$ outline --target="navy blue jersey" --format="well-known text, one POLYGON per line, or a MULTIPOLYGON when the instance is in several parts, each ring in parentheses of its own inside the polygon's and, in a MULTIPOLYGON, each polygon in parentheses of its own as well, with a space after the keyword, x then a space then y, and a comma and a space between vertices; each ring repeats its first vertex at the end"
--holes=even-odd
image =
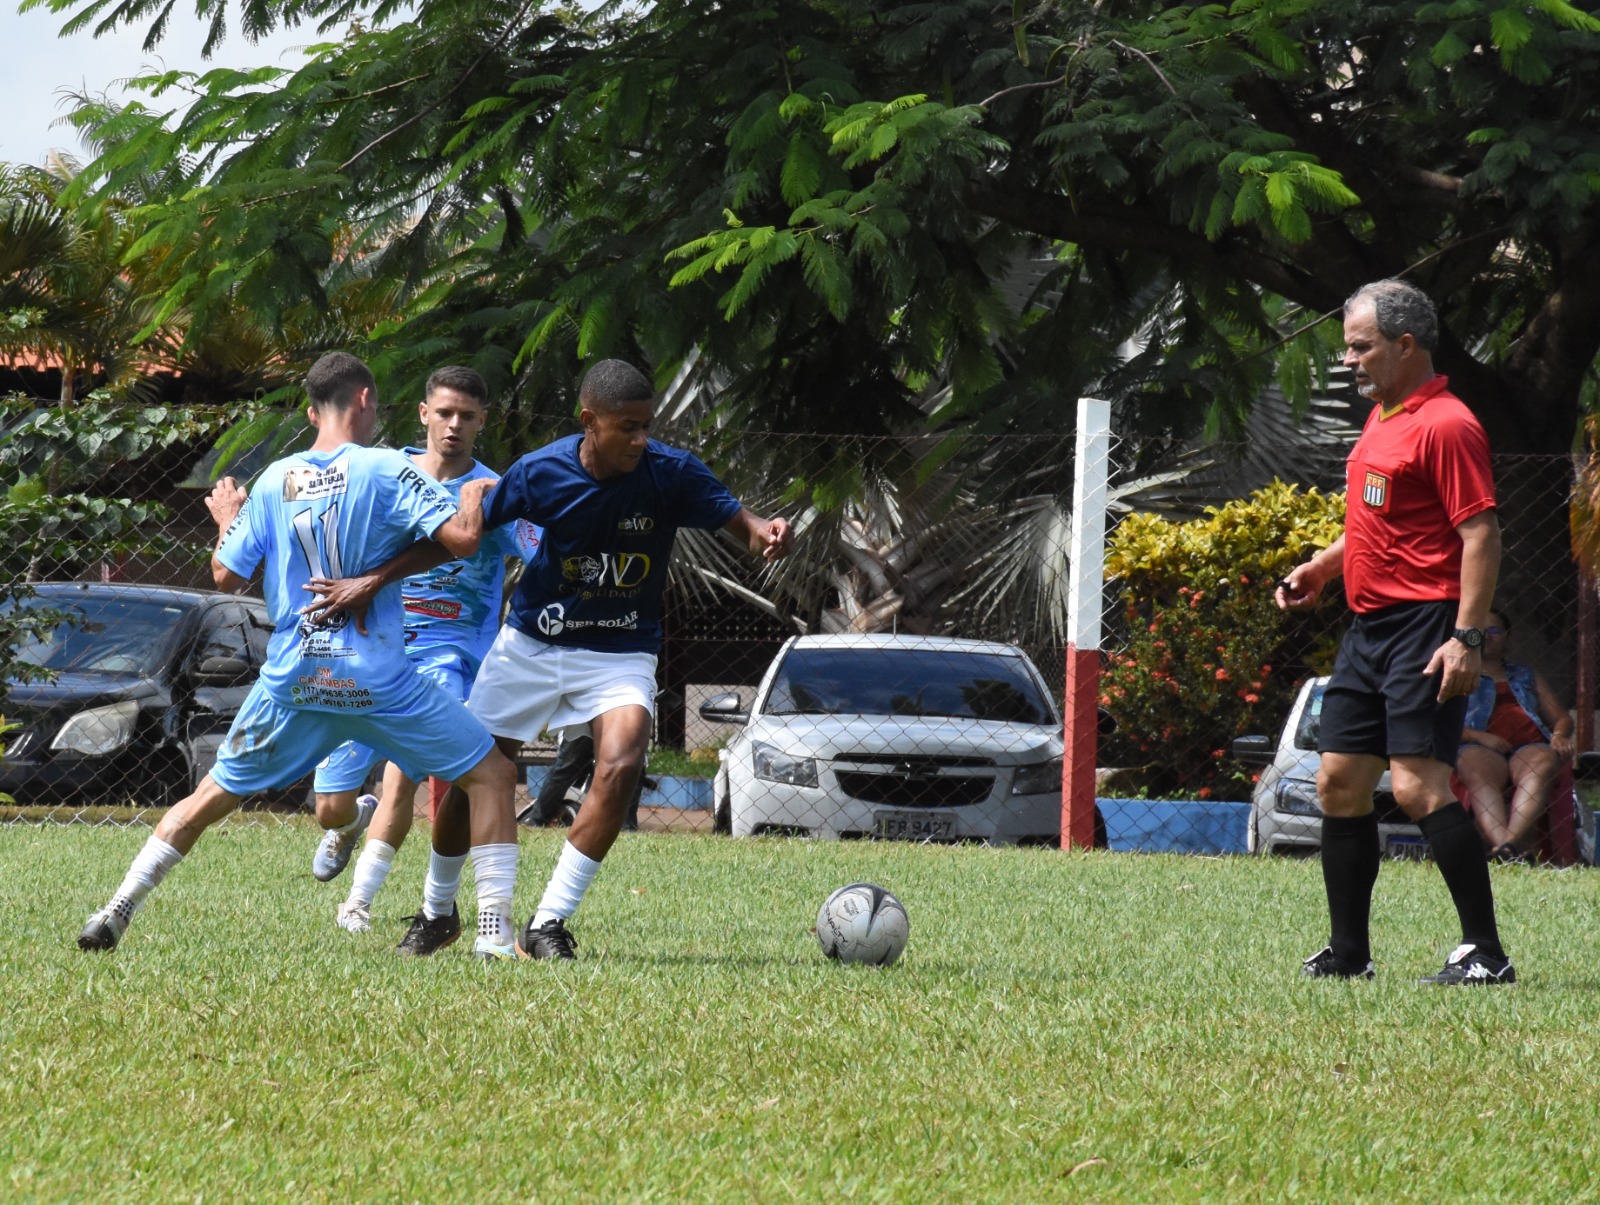
POLYGON ((485 523, 492 528, 520 519, 543 528, 543 537, 514 591, 508 622, 530 636, 557 645, 613 652, 657 652, 661 638, 660 610, 675 533, 682 527, 714 529, 727 525, 740 511, 740 504, 695 455, 651 440, 636 469, 598 482, 581 466, 578 453, 583 436, 570 436, 520 458, 485 500, 485 523))

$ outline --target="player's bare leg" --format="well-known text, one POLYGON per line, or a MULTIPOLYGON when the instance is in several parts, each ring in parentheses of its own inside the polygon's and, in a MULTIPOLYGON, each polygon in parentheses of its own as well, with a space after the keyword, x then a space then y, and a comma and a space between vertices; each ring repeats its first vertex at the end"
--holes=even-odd
POLYGON ((626 705, 604 713, 591 721, 595 743, 595 767, 590 785, 540 903, 523 936, 523 949, 534 958, 573 959, 575 942, 564 924, 575 912, 621 830, 645 763, 651 729, 651 713, 644 706, 626 705))
POLYGON ((132 863, 124 879, 105 907, 92 914, 77 938, 78 948, 86 950, 113 950, 146 897, 188 853, 206 829, 236 809, 241 798, 219 787, 207 774, 194 792, 169 809, 132 863))

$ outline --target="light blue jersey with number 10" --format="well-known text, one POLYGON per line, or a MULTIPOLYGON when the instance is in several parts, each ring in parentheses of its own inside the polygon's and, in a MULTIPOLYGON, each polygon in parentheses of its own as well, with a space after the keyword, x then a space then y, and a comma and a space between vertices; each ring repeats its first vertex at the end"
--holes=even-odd
POLYGON ((232 572, 247 578, 263 564, 265 598, 276 626, 260 681, 269 696, 280 705, 335 712, 363 711, 396 705, 416 693, 416 670, 405 655, 400 583, 391 584, 378 593, 367 613, 365 636, 341 613, 324 625, 310 625, 299 612, 315 597, 304 588, 312 577, 340 578, 359 574, 378 566, 420 538, 431 536, 458 508, 447 492, 399 451, 347 444, 328 452, 303 452, 275 462, 262 473, 245 505, 221 541, 215 557, 232 572))

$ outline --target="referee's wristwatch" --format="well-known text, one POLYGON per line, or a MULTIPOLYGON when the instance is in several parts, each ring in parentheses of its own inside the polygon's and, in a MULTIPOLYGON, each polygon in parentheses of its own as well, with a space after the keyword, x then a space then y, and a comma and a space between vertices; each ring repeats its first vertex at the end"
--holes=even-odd
POLYGON ((1456 628, 1453 633, 1453 638, 1469 649, 1480 650, 1484 644, 1485 636, 1483 629, 1476 628, 1456 628))

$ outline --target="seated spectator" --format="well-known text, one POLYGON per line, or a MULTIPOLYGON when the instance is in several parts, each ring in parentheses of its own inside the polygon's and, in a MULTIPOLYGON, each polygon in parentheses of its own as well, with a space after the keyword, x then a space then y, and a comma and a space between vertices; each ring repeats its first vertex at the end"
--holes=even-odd
POLYGON ((1523 860, 1522 843, 1549 803, 1550 788, 1573 755, 1574 721, 1545 680, 1530 667, 1505 660, 1511 621, 1497 609, 1489 614, 1482 654, 1482 678, 1470 698, 1456 770, 1466 789, 1468 806, 1495 861, 1523 860))

